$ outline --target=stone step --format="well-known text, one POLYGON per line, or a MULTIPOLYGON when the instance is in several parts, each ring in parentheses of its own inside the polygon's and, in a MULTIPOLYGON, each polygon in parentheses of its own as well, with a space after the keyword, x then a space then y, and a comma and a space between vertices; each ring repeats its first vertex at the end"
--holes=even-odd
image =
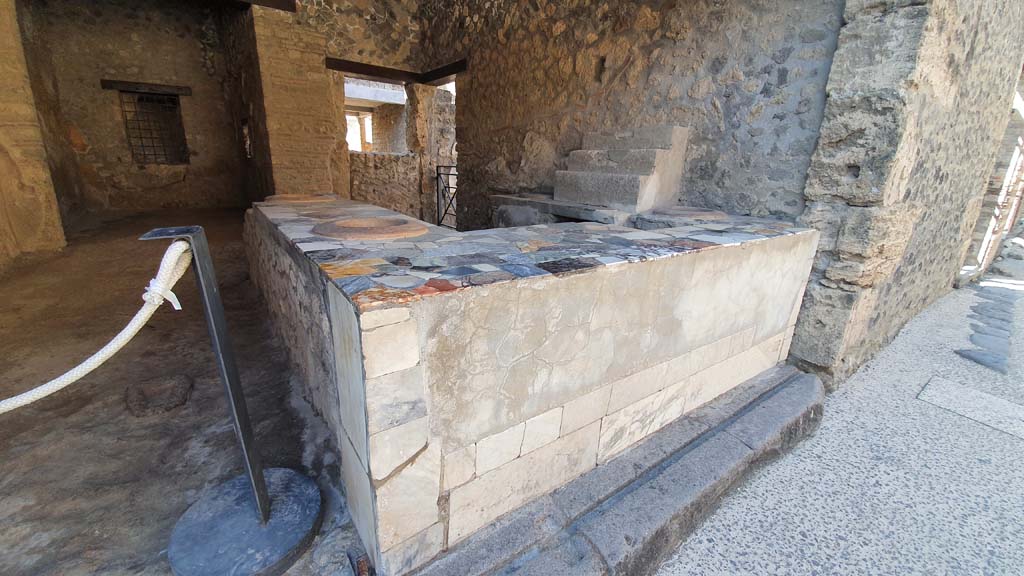
POLYGON ((684 127, 672 126, 656 126, 652 127, 606 133, 592 133, 584 135, 582 148, 590 150, 617 150, 640 149, 670 149, 675 145, 685 146, 688 133, 688 129, 684 127))
POLYGON ((631 211, 637 211, 638 203, 650 177, 643 175, 561 170, 556 172, 554 198, 560 201, 611 207, 631 211))
POLYGON ((576 150, 570 152, 568 160, 568 170, 573 171, 649 175, 653 173, 658 165, 671 153, 667 150, 661 149, 635 149, 621 150, 576 150))

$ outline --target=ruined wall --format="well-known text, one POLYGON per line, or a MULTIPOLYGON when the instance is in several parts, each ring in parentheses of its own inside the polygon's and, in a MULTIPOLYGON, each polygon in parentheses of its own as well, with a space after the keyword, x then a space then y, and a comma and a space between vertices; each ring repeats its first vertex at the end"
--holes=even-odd
POLYGON ((406 130, 407 122, 406 105, 383 104, 375 107, 372 116, 372 138, 374 151, 388 153, 403 153, 408 151, 406 130))
POLYGON ((659 124, 675 124, 693 127, 683 184, 683 203, 722 209, 731 213, 796 217, 803 211, 802 189, 824 109, 824 91, 841 17, 842 0, 756 0, 749 2, 723 2, 715 0, 584 0, 568 3, 519 0, 424 1, 425 41, 435 66, 468 55, 470 69, 457 77, 459 101, 456 114, 460 146, 460 226, 479 227, 488 225, 488 194, 552 187, 554 169, 564 167, 567 152, 580 148, 584 132, 659 124))
POLYGON ((299 24, 315 31, 326 37, 326 52, 330 56, 383 66, 416 71, 420 70, 422 59, 422 51, 417 49, 422 35, 419 17, 417 0, 377 0, 370 2, 363 0, 298 0, 295 21, 299 24))
POLYGON ((106 0, 86 3, 51 0, 30 0, 26 16, 32 23, 25 27, 30 45, 47 47, 46 53, 37 53, 35 60, 46 60, 52 70, 59 109, 55 111, 64 136, 75 154, 81 187, 68 185, 66 177, 57 179, 58 193, 70 207, 79 203, 87 209, 141 211, 173 206, 224 206, 241 204, 237 141, 224 96, 225 55, 219 36, 215 9, 198 0, 170 3, 153 0, 106 0), (180 97, 181 113, 189 150, 189 163, 181 165, 138 164, 133 160, 128 145, 118 91, 101 89, 100 79, 189 86, 193 95, 180 97))
POLYGON ((833 378, 843 379, 892 338, 906 321, 949 289, 963 259, 979 209, 997 145, 1007 121, 1014 85, 1024 57, 1024 4, 1016 0, 934 0, 927 2, 850 0, 848 4, 828 88, 828 106, 806 188, 807 210, 800 220, 823 233, 793 345, 793 357, 833 378))
POLYGON ((419 219, 423 208, 420 191, 420 157, 416 154, 399 154, 350 152, 351 196, 353 200, 358 200, 386 208, 419 219))
POLYGON ((231 62, 226 71, 225 84, 228 107, 235 132, 239 139, 236 148, 241 168, 242 186, 246 200, 257 201, 273 194, 273 168, 271 159, 262 81, 259 66, 253 13, 249 10, 225 10, 220 17, 220 32, 227 61, 231 62))
POLYGON ((0 75, 4 80, 4 89, 0 91, 0 271, 17 256, 26 252, 57 249, 65 244, 57 202, 49 172, 42 132, 34 101, 17 19, 15 0, 0 0, 0 75))

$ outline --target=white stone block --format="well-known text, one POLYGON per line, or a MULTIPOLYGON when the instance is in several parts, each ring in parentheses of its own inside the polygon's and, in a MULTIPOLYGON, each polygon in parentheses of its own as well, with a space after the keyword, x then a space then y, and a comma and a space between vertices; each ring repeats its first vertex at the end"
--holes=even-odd
POLYGON ((444 491, 448 491, 467 482, 475 476, 476 445, 473 444, 448 454, 444 456, 444 491))
POLYGON ((409 308, 397 307, 377 310, 373 310, 362 313, 360 317, 360 326, 363 331, 371 330, 382 326, 400 323, 410 319, 410 313, 409 308))
POLYGON ((366 382, 366 412, 368 433, 372 435, 427 415, 427 405, 421 365, 370 379, 366 382))
POLYGON ((353 446, 347 437, 343 437, 340 441, 342 480, 345 488, 346 500, 353 523, 368 554, 371 558, 378 558, 376 531, 376 523, 374 513, 374 493, 368 474, 364 471, 357 457, 353 446))
POLYGON ((612 386, 611 396, 607 410, 609 413, 617 411, 644 398, 661 390, 669 384, 666 380, 667 365, 662 363, 617 381, 612 386))
POLYGON ((605 462, 647 435, 659 412, 664 394, 656 393, 604 417, 602 421, 600 444, 598 458, 599 462, 605 462))
POLYGON ((370 466, 373 480, 378 481, 384 479, 400 466, 411 458, 427 444, 428 440, 429 417, 423 417, 376 434, 370 437, 370 466))
POLYGON ((521 449, 521 454, 526 454, 552 442, 559 437, 561 425, 563 407, 557 407, 553 409, 527 420, 525 424, 524 436, 521 449))
POLYGON ((366 378, 373 378, 415 366, 419 361, 419 345, 416 324, 415 320, 408 320, 401 323, 384 326, 362 333, 362 347, 366 378))
POLYGON ((525 427, 525 423, 520 423, 510 428, 481 440, 477 443, 476 460, 476 474, 481 475, 502 465, 518 457, 522 448, 525 427))
POLYGON ((611 392, 611 384, 589 393, 567 403, 563 408, 561 430, 560 434, 564 436, 600 419, 606 414, 611 392))
POLYGON ((548 493, 571 480, 595 466, 600 428, 600 422, 595 422, 484 475, 452 491, 450 498, 449 546, 457 542, 506 513, 541 495, 548 493))
POLYGON ((429 527, 439 520, 437 501, 440 494, 441 456, 439 444, 433 441, 409 463, 376 490, 376 497, 378 517, 378 536, 381 550, 388 550, 429 527))
POLYGON ((382 553, 380 565, 376 568, 379 575, 400 576, 409 572, 428 561, 441 552, 444 544, 444 525, 439 522, 431 526, 413 537, 382 553))

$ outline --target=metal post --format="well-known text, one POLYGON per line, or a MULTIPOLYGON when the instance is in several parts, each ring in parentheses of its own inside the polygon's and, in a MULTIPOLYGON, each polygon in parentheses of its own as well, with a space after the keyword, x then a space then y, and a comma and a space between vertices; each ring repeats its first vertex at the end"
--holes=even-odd
POLYGON ((186 226, 154 229, 142 236, 140 240, 181 239, 187 240, 191 245, 193 264, 214 353, 229 402, 230 413, 243 454, 246 468, 262 524, 266 524, 270 517, 270 501, 263 473, 262 463, 254 438, 232 348, 229 341, 223 307, 205 233, 201 226, 186 226))

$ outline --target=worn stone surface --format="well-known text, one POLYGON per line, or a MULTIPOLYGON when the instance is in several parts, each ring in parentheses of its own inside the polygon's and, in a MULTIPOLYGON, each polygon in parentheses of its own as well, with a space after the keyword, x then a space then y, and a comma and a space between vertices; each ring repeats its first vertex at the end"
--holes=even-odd
POLYGON ((824 90, 841 19, 841 1, 760 0, 752 3, 641 1, 535 3, 527 0, 423 2, 424 42, 438 65, 469 54, 469 71, 458 76, 457 130, 460 143, 460 226, 479 229, 489 222, 489 194, 552 188, 556 169, 564 168, 568 152, 581 148, 583 134, 663 124, 690 126, 693 131, 682 185, 683 203, 725 209, 732 213, 798 215, 803 208, 802 188, 824 109, 824 90))
POLYGON ((952 286, 971 238, 995 152, 1008 119, 1013 91, 1024 57, 1024 5, 1013 1, 937 0, 920 3, 888 2, 848 2, 828 87, 829 100, 805 191, 808 206, 800 221, 822 231, 821 243, 793 343, 794 357, 832 379, 843 380, 894 336, 905 322, 952 286))
POLYGON ((171 377, 152 378, 131 383, 125 390, 125 404, 133 415, 139 417, 148 416, 165 413, 185 405, 191 395, 195 380, 187 374, 179 374, 171 377))

